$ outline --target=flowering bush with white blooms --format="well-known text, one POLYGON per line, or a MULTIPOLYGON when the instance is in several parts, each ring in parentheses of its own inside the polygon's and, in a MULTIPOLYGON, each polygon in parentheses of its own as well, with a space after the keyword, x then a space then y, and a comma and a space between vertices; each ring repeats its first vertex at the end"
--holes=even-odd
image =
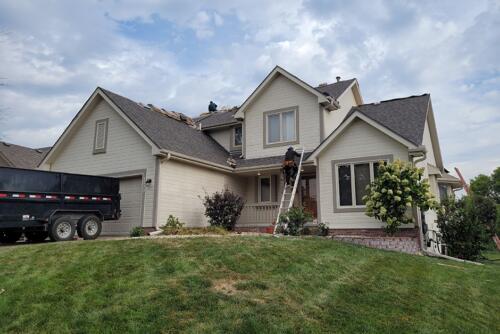
POLYGON ((385 223, 386 223, 386 231, 390 234, 394 234, 400 225, 414 222, 411 215, 407 215, 408 210, 414 207, 418 207, 423 211, 438 208, 438 204, 434 197, 430 192, 430 187, 427 179, 422 179, 424 169, 415 167, 408 163, 398 160, 390 163, 379 162, 378 175, 372 183, 367 186, 367 195, 363 197, 366 207, 366 215, 373 217, 385 223))

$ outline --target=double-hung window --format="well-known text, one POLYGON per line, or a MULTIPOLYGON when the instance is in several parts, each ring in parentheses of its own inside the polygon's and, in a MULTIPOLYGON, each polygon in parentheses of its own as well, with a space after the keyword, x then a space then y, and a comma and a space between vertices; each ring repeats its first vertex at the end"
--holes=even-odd
POLYGON ((298 138, 298 112, 297 107, 275 111, 265 113, 264 123, 265 127, 265 144, 267 145, 286 144, 296 142, 298 138))
MULTIPOLYGON (((379 160, 375 161, 343 162, 334 163, 335 183, 336 193, 337 195, 335 199, 337 208, 363 208, 364 206, 363 198, 367 193, 366 187, 377 177, 378 172, 379 160)), ((387 159, 383 159, 382 161, 387 161, 387 159)))

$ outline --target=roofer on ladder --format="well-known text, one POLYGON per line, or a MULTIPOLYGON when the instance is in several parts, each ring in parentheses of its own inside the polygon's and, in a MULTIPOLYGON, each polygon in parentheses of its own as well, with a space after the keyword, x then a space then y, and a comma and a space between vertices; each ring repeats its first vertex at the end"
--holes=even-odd
POLYGON ((299 154, 290 146, 285 154, 285 155, 283 163, 283 170, 285 177, 286 184, 289 185, 294 182, 296 176, 298 172, 298 168, 297 165, 295 161, 295 157, 300 157, 300 154, 299 154))

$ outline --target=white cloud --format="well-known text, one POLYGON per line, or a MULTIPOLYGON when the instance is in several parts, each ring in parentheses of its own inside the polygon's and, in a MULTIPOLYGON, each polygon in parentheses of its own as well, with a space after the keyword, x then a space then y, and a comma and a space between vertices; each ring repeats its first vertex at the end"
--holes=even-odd
POLYGON ((6 105, 9 116, 4 119, 5 127, 17 130, 1 131, 8 140, 35 146, 50 144, 55 139, 57 130, 65 126, 97 85, 145 102, 150 102, 193 115, 205 110, 208 100, 215 100, 221 105, 239 105, 274 65, 279 64, 312 84, 334 80, 335 76, 359 78, 365 102, 431 92, 445 162, 450 166, 459 165, 470 175, 499 163, 493 157, 500 156, 499 118, 498 107, 500 103, 500 65, 497 60, 500 49, 500 5, 492 1, 410 2, 362 1, 316 2, 289 1, 285 4, 275 1, 213 1, 208 4, 193 0, 173 1, 144 0, 140 1, 105 1, 28 3, 21 6, 18 1, 3 1, 0 5, 0 18, 9 34, 0 37, 0 76, 7 77, 8 86, 0 89, 1 106, 6 105), (125 21, 155 22, 156 16, 174 25, 177 41, 187 38, 186 29, 192 30, 198 39, 189 42, 195 52, 199 43, 213 42, 213 48, 203 53, 198 64, 185 66, 183 54, 163 47, 165 41, 146 42, 123 35, 118 24, 125 21), (229 42, 222 38, 229 32, 239 31, 229 42), (30 130, 37 133, 32 142, 24 135, 30 130))

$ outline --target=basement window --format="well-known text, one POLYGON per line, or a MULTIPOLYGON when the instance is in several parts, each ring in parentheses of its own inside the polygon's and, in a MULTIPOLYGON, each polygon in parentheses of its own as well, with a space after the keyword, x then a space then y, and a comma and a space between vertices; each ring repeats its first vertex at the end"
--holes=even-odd
POLYGON ((105 153, 106 151, 107 142, 108 130, 108 119, 103 119, 101 120, 97 120, 96 123, 95 127, 94 140, 93 153, 96 154, 101 153, 105 153))

